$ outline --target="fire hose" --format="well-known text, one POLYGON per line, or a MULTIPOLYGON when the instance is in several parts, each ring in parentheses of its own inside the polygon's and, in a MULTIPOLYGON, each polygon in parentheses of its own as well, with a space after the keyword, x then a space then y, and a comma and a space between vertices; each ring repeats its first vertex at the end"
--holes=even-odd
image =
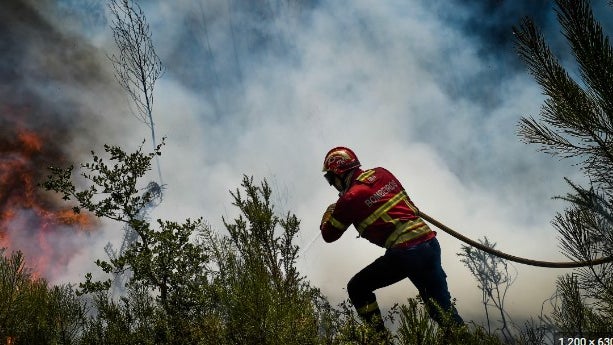
POLYGON ((457 232, 428 215, 419 210, 419 216, 433 225, 465 243, 490 254, 507 260, 523 264, 540 267, 557 268, 574 268, 599 265, 604 263, 613 262, 613 256, 600 258, 593 260, 566 262, 553 262, 533 260, 515 256, 499 251, 475 241, 457 232))

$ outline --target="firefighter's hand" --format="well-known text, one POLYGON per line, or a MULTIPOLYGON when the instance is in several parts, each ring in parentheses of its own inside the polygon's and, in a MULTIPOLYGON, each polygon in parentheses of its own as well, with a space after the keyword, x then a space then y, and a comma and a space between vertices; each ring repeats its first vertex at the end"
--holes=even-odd
POLYGON ((333 203, 328 206, 322 217, 320 227, 324 225, 323 224, 330 220, 333 212, 336 205, 337 204, 333 203))

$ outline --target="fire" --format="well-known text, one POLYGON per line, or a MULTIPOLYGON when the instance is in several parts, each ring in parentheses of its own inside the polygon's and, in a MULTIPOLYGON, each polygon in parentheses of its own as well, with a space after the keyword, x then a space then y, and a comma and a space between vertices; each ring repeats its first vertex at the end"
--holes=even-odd
POLYGON ((23 252, 27 263, 34 271, 36 276, 50 278, 62 272, 73 257, 83 246, 88 234, 95 229, 94 217, 86 213, 76 213, 67 205, 44 194, 38 185, 48 173, 47 167, 61 160, 61 151, 50 138, 51 134, 45 134, 43 130, 37 132, 34 128, 26 126, 19 120, 10 120, 14 112, 3 111, 2 131, 4 135, 0 138, 0 247, 7 248, 8 252, 19 250, 23 252))
POLYGON ((42 142, 40 138, 34 133, 29 131, 25 131, 18 133, 18 137, 19 141, 23 144, 23 148, 28 152, 37 152, 41 150, 42 146, 42 142))

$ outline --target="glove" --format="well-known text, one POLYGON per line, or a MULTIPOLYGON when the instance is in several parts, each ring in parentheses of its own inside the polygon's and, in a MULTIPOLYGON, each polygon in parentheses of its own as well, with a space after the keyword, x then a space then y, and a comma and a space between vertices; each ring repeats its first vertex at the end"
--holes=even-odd
POLYGON ((328 206, 322 217, 321 223, 320 226, 321 227, 327 222, 331 219, 332 215, 333 212, 336 205, 337 204, 333 203, 328 206))

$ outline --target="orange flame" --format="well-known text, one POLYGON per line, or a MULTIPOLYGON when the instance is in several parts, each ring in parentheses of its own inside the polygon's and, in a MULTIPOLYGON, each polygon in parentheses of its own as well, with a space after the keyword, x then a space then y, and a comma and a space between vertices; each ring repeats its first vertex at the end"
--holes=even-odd
POLYGON ((90 213, 75 213, 64 205, 56 205, 56 202, 44 196, 37 185, 47 173, 47 167, 60 158, 45 146, 46 141, 43 135, 18 124, 13 138, 0 138, 0 246, 12 251, 21 250, 24 254, 27 263, 34 271, 34 276, 50 277, 64 269, 81 247, 79 240, 84 240, 88 233, 95 229, 95 219, 90 213))
POLYGON ((40 151, 42 147, 42 142, 40 138, 34 133, 30 131, 25 131, 18 133, 18 137, 24 148, 26 152, 33 152, 40 151))

